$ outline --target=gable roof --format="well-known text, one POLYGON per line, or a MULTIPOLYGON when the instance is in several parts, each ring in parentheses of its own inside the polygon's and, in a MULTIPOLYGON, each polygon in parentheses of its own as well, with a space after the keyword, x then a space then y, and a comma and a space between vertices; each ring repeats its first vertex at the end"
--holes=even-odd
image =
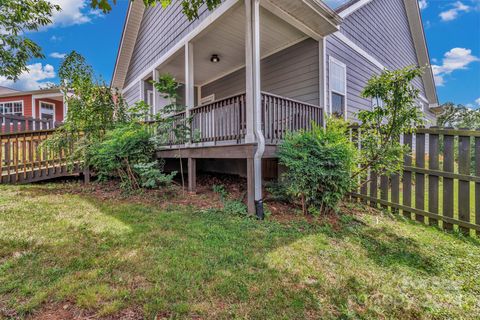
POLYGON ((130 62, 135 46, 136 41, 145 9, 144 1, 130 1, 119 46, 111 83, 111 88, 122 88, 124 84, 130 62))
POLYGON ((3 86, 0 86, 0 95, 11 93, 15 93, 20 91, 14 89, 3 86))
MULTIPOLYGON (((426 97, 431 107, 438 105, 438 98, 432 69, 422 21, 420 9, 417 0, 403 0, 405 7, 411 35, 412 37, 419 66, 424 66, 425 70, 422 76, 426 97)), ((351 0, 335 10, 343 19, 347 16, 371 2, 376 0, 351 0)))
POLYGON ((2 91, 3 88, 6 88, 4 87, 0 87, 0 98, 9 97, 14 97, 31 95, 50 94, 56 94, 63 95, 63 94, 60 88, 56 87, 57 88, 40 89, 28 91, 19 91, 11 89, 9 90, 11 91, 2 91))

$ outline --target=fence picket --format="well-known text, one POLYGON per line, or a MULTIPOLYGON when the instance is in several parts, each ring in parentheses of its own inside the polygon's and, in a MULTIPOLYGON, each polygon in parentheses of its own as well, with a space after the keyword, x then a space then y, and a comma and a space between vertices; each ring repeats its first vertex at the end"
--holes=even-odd
MULTIPOLYGON (((480 182, 476 182, 475 185, 475 223, 480 226, 480 182)), ((475 167, 476 165, 475 172, 476 176, 480 176, 480 137, 476 137, 475 140, 475 167)), ((480 236, 480 232, 476 230, 476 234, 478 238, 480 236)))
MULTIPOLYGON (((432 175, 428 175, 428 210, 433 213, 438 214, 439 188, 439 177, 432 175)), ((439 170, 439 134, 429 134, 429 169, 434 170, 439 170)), ((434 218, 429 218, 429 224, 434 226, 438 226, 438 220, 434 218)))
MULTIPOLYGON (((412 204, 411 200, 412 194, 412 173, 409 171, 405 171, 403 174, 403 205, 410 208, 412 204)), ((413 151, 412 148, 412 134, 404 134, 404 144, 409 147, 409 151, 404 157, 404 166, 411 166, 412 162, 412 157, 411 155, 413 151)), ((403 215, 407 218, 411 218, 411 212, 403 210, 403 215)))
MULTIPOLYGON (((451 178, 447 178, 443 177, 443 215, 447 217, 453 218, 454 206, 454 180, 451 178)), ((444 135, 444 166, 443 170, 446 172, 454 172, 454 144, 455 140, 453 135, 444 135)), ((453 230, 453 225, 447 222, 443 222, 443 226, 445 230, 453 230)))
MULTIPOLYGON (((422 210, 426 209, 425 208, 425 174, 416 172, 415 175, 415 208, 422 210)), ((421 168, 425 168, 425 134, 421 133, 417 133, 415 140, 415 146, 416 154, 415 159, 416 167, 421 168)), ((425 216, 417 214, 415 216, 417 221, 421 222, 425 222, 425 216)))
MULTIPOLYGON (((458 205, 458 209, 459 219, 466 222, 470 222, 470 182, 463 180, 459 180, 458 205)), ((459 136, 459 173, 462 174, 469 175, 470 173, 471 160, 470 151, 470 136, 459 136)), ((464 227, 459 227, 461 232, 467 235, 469 234, 469 229, 464 227)))

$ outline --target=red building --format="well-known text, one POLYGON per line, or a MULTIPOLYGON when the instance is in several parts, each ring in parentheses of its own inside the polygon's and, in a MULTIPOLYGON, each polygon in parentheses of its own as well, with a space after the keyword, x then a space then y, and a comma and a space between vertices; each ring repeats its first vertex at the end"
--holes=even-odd
POLYGON ((58 88, 37 90, 33 91, 16 91, 8 88, 0 87, 0 115, 14 115, 34 118, 35 119, 53 120, 53 122, 63 122, 66 111, 65 107, 63 94, 58 88))

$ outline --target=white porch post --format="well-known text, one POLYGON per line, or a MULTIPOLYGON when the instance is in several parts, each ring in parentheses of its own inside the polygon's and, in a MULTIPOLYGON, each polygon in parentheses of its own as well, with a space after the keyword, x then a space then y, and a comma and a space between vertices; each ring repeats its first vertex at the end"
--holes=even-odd
POLYGON ((255 96, 253 90, 254 83, 253 66, 253 31, 252 26, 253 22, 252 11, 252 0, 245 0, 246 32, 245 40, 246 40, 245 46, 246 50, 246 132, 245 143, 251 143, 255 142, 254 127, 254 114, 255 96))
MULTIPOLYGON (((153 88, 153 93, 152 112, 152 116, 154 116, 156 115, 159 101, 159 94, 160 94, 156 89, 154 85, 153 88)), ((159 78, 159 74, 158 70, 154 69, 153 71, 152 78, 154 82, 158 82, 159 78)))
POLYGON ((193 44, 188 41, 185 45, 185 102, 187 109, 187 116, 191 115, 190 114, 190 109, 194 107, 195 96, 194 81, 194 69, 193 44))
MULTIPOLYGON (((194 48, 192 43, 186 41, 185 48, 185 94, 186 116, 187 118, 190 117, 190 109, 195 106, 195 96, 194 73, 194 56, 193 50, 194 48)), ((188 191, 192 193, 196 191, 196 158, 188 158, 188 191)), ((191 145, 191 136, 190 140, 186 145, 191 145)))
POLYGON ((262 106, 261 87, 260 64, 260 5, 259 0, 245 0, 247 25, 246 42, 246 112, 247 128, 246 143, 252 142, 252 137, 257 143, 257 147, 253 159, 247 159, 247 170, 254 170, 246 175, 254 181, 248 181, 248 207, 250 212, 255 212, 260 219, 264 218, 263 210, 262 187, 262 160, 265 148, 265 141, 261 125, 262 117, 262 106))
POLYGON ((326 80, 327 82, 326 73, 327 70, 326 65, 326 38, 324 37, 318 41, 319 47, 319 94, 319 106, 323 108, 323 125, 326 129, 327 109, 327 85, 326 80))

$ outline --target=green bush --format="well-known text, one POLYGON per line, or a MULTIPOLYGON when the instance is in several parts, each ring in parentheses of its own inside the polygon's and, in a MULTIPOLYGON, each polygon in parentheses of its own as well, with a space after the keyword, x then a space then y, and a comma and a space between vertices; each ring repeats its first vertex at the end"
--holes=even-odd
POLYGON ((326 130, 321 127, 314 125, 312 130, 293 133, 288 134, 284 142, 279 146, 279 162, 286 167, 286 171, 281 178, 281 182, 287 195, 300 202, 304 213, 335 211, 338 203, 351 188, 353 184, 351 177, 352 170, 355 168, 356 150, 349 140, 347 132, 348 126, 346 122, 342 120, 332 118, 328 120, 326 130))
POLYGON ((160 161, 155 161, 147 163, 141 163, 133 165, 135 172, 139 175, 140 181, 140 186, 143 188, 152 189, 165 186, 169 186, 172 182, 177 173, 176 171, 166 174, 163 172, 164 164, 164 160, 160 161))
POLYGON ((122 187, 129 189, 137 189, 141 186, 138 181, 134 166, 144 163, 149 163, 153 161, 155 146, 151 138, 151 135, 147 127, 137 123, 132 123, 119 126, 107 132, 101 141, 90 146, 89 151, 92 166, 99 176, 100 179, 105 179, 113 177, 119 177, 122 181, 122 187))

